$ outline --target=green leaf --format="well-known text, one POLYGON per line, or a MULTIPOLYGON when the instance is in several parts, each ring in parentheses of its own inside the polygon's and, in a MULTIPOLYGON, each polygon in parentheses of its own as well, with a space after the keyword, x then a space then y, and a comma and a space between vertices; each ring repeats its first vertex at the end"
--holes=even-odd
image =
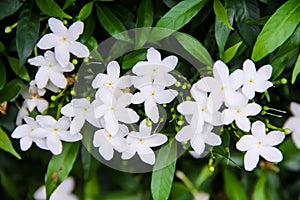
POLYGON ((77 157, 78 151, 81 143, 79 142, 74 142, 72 143, 64 143, 63 145, 63 149, 62 153, 58 155, 54 155, 49 162, 46 177, 46 193, 47 199, 49 198, 52 193, 57 187, 68 175, 72 169, 74 164, 77 157))
POLYGON ((232 30, 234 30, 234 29, 229 22, 229 17, 228 19, 227 11, 226 9, 220 1, 221 0, 214 0, 213 7, 215 13, 217 18, 222 22, 229 28, 232 30))
POLYGON ((255 44, 253 50, 251 58, 255 61, 259 61, 260 60, 272 52, 284 43, 292 34, 298 25, 300 21, 299 12, 300 14, 300 2, 297 0, 289 0, 279 8, 269 19, 258 36, 255 44))
POLYGON ((95 20, 94 16, 90 15, 86 20, 84 28, 84 32, 83 33, 80 37, 80 40, 83 44, 84 43, 93 35, 96 25, 96 18, 95 20))
POLYGON ((266 192, 266 187, 265 189, 267 179, 267 175, 265 174, 261 174, 259 177, 259 178, 256 184, 255 185, 253 195, 253 200, 267 200, 265 190, 266 192))
POLYGON ((39 36, 40 21, 39 20, 39 12, 33 4, 34 3, 28 2, 22 8, 18 21, 18 25, 16 29, 16 45, 19 58, 19 68, 21 69, 29 56, 30 56, 37 41, 39 36))
POLYGON ((175 36, 178 41, 183 47, 185 49, 194 57, 202 63, 206 65, 207 66, 212 66, 213 62, 213 61, 208 51, 207 50, 198 40, 191 36, 187 34, 183 33, 176 33, 175 36))
POLYGON ((79 20, 83 20, 87 18, 89 16, 90 16, 91 13, 93 8, 93 3, 95 2, 92 2, 94 1, 90 2, 84 5, 80 11, 77 17, 79 20))
POLYGON ((147 53, 146 49, 140 49, 129 53, 122 58, 122 69, 127 70, 132 68, 137 62, 145 60, 146 58, 147 53))
POLYGON ((1 90, 4 86, 6 82, 6 69, 4 64, 2 60, 0 58, 0 92, 1 90))
POLYGON ((1 20, 6 17, 12 15, 14 13, 21 7, 24 2, 19 0, 1 0, 0 3, 0 20, 1 20))
POLYGON ((17 97, 19 93, 23 86, 23 82, 19 79, 14 79, 5 85, 4 87, 0 92, 0 103, 4 102, 5 101, 10 101, 17 97))
POLYGON ((242 184, 238 179, 234 173, 226 167, 224 167, 223 172, 224 182, 225 192, 229 200, 247 200, 245 189, 242 184))
POLYGON ((75 3, 76 0, 66 0, 64 4, 62 9, 64 10, 68 8, 68 7, 74 3, 75 3))
POLYGON ((152 0, 142 0, 142 1, 139 7, 137 15, 136 27, 138 28, 145 27, 151 27, 153 22, 153 5, 152 0))
POLYGON ((156 162, 154 166, 151 181, 151 188, 152 198, 155 200, 167 200, 169 197, 171 191, 176 165, 177 151, 177 147, 176 142, 174 142, 170 141, 170 142, 162 147, 159 151, 156 162))
POLYGON ((24 80, 28 81, 29 83, 30 79, 27 69, 24 67, 26 66, 22 66, 22 68, 19 68, 19 61, 18 59, 13 57, 7 56, 7 58, 11 68, 14 72, 14 73, 24 80))
POLYGON ((72 17, 64 12, 57 3, 54 2, 54 0, 35 0, 36 3, 40 10, 47 15, 50 16, 63 18, 72 19, 72 17))
POLYGON ((299 54, 293 71, 291 83, 294 84, 298 75, 300 72, 300 56, 299 54))
POLYGON ((110 34, 117 39, 125 41, 130 41, 130 39, 127 33, 125 32, 126 30, 125 26, 122 23, 110 9, 102 5, 96 5, 96 10, 98 19, 101 24, 106 31, 110 34), (126 33, 121 33, 124 32, 126 33))
POLYGON ((9 138, 5 132, 3 131, 1 127, 0 128, 0 148, 10 153, 16 157, 16 158, 21 159, 20 155, 17 153, 12 145, 12 144, 9 138))
POLYGON ((97 171, 99 165, 99 161, 94 158, 84 145, 82 145, 81 148, 81 159, 82 167, 84 171, 84 178, 87 182, 88 181, 94 177, 97 171))
POLYGON ((242 44, 243 42, 241 41, 232 46, 227 49, 224 53, 224 62, 227 63, 233 59, 237 52, 239 48, 242 44))
POLYGON ((0 41, 0 51, 1 53, 5 52, 5 47, 3 43, 3 42, 0 41))
MULTIPOLYGON (((168 29, 176 31, 178 30, 188 23, 202 8, 205 4, 207 0, 184 0, 186 1, 182 1, 172 8, 162 17, 159 20, 155 26, 156 27, 168 29)), ((150 38, 151 41, 155 41, 160 40, 172 34, 172 32, 161 32, 161 29, 156 29, 154 28, 151 34, 150 38)))

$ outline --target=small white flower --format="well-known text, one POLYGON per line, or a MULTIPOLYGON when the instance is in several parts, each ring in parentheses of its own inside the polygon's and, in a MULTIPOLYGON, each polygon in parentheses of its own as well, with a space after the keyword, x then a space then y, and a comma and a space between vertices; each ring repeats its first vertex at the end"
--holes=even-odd
MULTIPOLYGON (((77 195, 72 194, 72 192, 74 189, 75 182, 73 178, 71 177, 67 177, 56 189, 51 195, 49 200, 75 200, 79 199, 75 196, 77 195)), ((37 200, 46 200, 46 189, 45 185, 43 185, 36 190, 34 194, 34 199, 37 200)))
POLYGON ((251 122, 250 121, 247 117, 250 116, 254 116, 258 114, 261 110, 262 109, 261 106, 256 103, 249 103, 248 105, 248 101, 246 98, 243 103, 237 106, 230 106, 222 112, 223 116, 223 121, 226 126, 234 121, 235 121, 237 126, 242 130, 246 132, 249 132, 251 126, 251 122))
POLYGON ((207 102, 208 107, 209 111, 217 111, 224 101, 228 105, 234 105, 232 106, 239 105, 243 100, 243 95, 235 90, 239 89, 241 87, 243 80, 243 74, 242 70, 236 70, 229 75, 229 70, 227 66, 221 61, 216 61, 213 67, 213 73, 214 77, 205 77, 198 81, 196 84, 198 88, 205 92, 210 92, 207 102))
POLYGON ((24 120, 25 116, 29 116, 29 112, 27 106, 25 102, 24 101, 21 107, 18 112, 16 119, 16 125, 20 125, 23 124, 23 118, 24 120))
POLYGON ((38 96, 33 96, 29 97, 29 98, 25 100, 26 105, 29 111, 31 112, 35 109, 33 108, 37 108, 37 110, 41 113, 42 113, 47 109, 49 104, 45 99, 38 96))
POLYGON ((135 132, 135 131, 130 132, 126 139, 128 143, 129 147, 126 151, 123 152, 121 157, 126 160, 131 158, 137 153, 143 162, 152 165, 155 163, 155 155, 151 147, 155 147, 159 146, 163 144, 168 140, 167 136, 166 136, 162 134, 152 134, 151 136, 151 131, 152 127, 146 125, 146 120, 143 120, 140 124, 139 128, 139 132, 135 132))
POLYGON ((112 159, 114 154, 114 150, 121 152, 125 151, 128 147, 127 143, 124 137, 129 134, 128 133, 128 128, 124 125, 119 125, 119 128, 116 134, 114 135, 111 134, 104 129, 97 130, 94 135, 93 142, 94 147, 99 147, 98 152, 99 150, 100 155, 106 160, 110 160, 112 159))
POLYGON ((96 118, 99 118, 103 117, 104 119, 104 126, 107 131, 112 135, 116 134, 119 128, 119 121, 128 124, 134 123, 138 121, 139 117, 136 112, 132 109, 127 107, 130 103, 131 97, 132 99, 132 94, 126 93, 123 94, 117 98, 107 90, 102 90, 98 97, 103 103, 99 105, 101 106, 95 107, 95 114, 96 118))
POLYGON ((257 71, 255 65, 252 60, 247 59, 243 64, 243 70, 244 78, 242 90, 243 94, 249 99, 251 99, 255 96, 255 92, 257 92, 261 93, 265 91, 270 87, 273 85, 269 80, 272 74, 272 66, 270 65, 266 65, 262 67, 257 71))
POLYGON ((32 65, 36 66, 40 66, 36 74, 35 79, 38 88, 45 88, 47 85, 49 80, 56 86, 60 88, 65 88, 67 84, 67 80, 63 74, 63 72, 69 72, 73 70, 74 69, 74 65, 73 64, 68 62, 66 66, 67 67, 62 68, 60 64, 57 61, 53 52, 51 51, 46 51, 44 55, 44 58, 43 56, 39 56, 29 59, 28 62, 32 65))
POLYGON ((147 60, 149 61, 141 61, 136 64, 132 69, 132 72, 138 76, 147 76, 151 77, 151 79, 158 83, 164 82, 167 87, 173 85, 176 81, 176 79, 171 75, 168 73, 175 69, 176 65, 177 65, 178 59, 176 56, 169 56, 162 60, 161 61, 161 56, 159 52, 155 49, 153 48, 149 48, 147 52, 147 60))
POLYGON ((57 121, 51 116, 47 115, 45 116, 37 115, 36 120, 41 127, 36 130, 46 135, 46 143, 49 149, 53 154, 57 155, 61 153, 62 151, 62 144, 61 140, 63 141, 70 142, 74 142, 78 141, 82 139, 82 135, 79 133, 71 135, 69 130, 68 132, 68 130, 70 126, 70 119, 66 117, 62 117, 57 121))
POLYGON ((145 112, 150 119, 156 124, 159 120, 159 113, 157 105, 158 104, 170 103, 178 94, 177 90, 169 89, 165 90, 163 86, 154 83, 148 82, 148 83, 143 86, 144 87, 138 88, 140 92, 135 93, 130 101, 134 104, 139 104, 144 102, 144 106, 145 112))
POLYGON ((131 77, 127 75, 120 77, 120 68, 119 64, 115 61, 113 61, 109 63, 107 67, 107 74, 99 73, 95 78, 92 83, 92 87, 95 88, 99 88, 100 91, 104 89, 107 89, 114 93, 116 92, 116 90, 124 89, 131 86, 131 77))
POLYGON ((16 138, 20 139, 20 146, 22 151, 24 151, 28 150, 31 146, 33 142, 40 148, 47 150, 48 150, 45 139, 43 138, 47 135, 44 133, 36 131, 36 130, 41 127, 39 125, 33 118, 25 116, 23 120, 27 123, 17 127, 13 132, 11 136, 13 137, 11 138, 16 138))
POLYGON ((288 118, 283 127, 285 128, 289 128, 291 130, 292 134, 292 138, 295 144, 299 149, 300 147, 300 104, 296 103, 297 102, 292 102, 290 105, 290 109, 293 115, 293 116, 288 118))
POLYGON ((252 171, 256 167, 259 160, 259 156, 261 156, 268 161, 273 162, 278 162, 282 161, 283 157, 281 152, 273 146, 280 144, 284 140, 285 134, 279 131, 272 131, 266 134, 265 124, 261 121, 257 121, 252 124, 251 131, 253 135, 246 135, 242 136, 240 140, 236 144, 237 149, 240 151, 247 151, 244 157, 244 166, 247 171, 252 171))
POLYGON ((195 154, 201 155, 204 151, 205 149, 205 145, 207 144, 211 146, 217 146, 221 144, 221 137, 216 134, 212 132, 213 126, 210 124, 206 123, 205 122, 203 126, 199 127, 197 123, 192 123, 189 125, 185 126, 176 134, 175 139, 179 142, 185 142, 190 141, 191 146, 193 149, 195 154))
POLYGON ((79 35, 83 33, 84 23, 79 21, 75 22, 67 29, 64 25, 60 20, 53 18, 48 19, 49 26, 53 33, 50 33, 43 36, 37 44, 40 49, 50 49, 54 47, 55 57, 58 62, 62 67, 66 67, 68 65, 70 56, 70 52, 78 57, 85 57, 89 56, 89 52, 88 48, 84 45, 76 41, 79 37, 79 35))
POLYGON ((70 132, 71 134, 75 134, 79 132, 83 126, 86 120, 91 124, 96 127, 100 127, 100 125, 95 116, 94 110, 94 106, 90 104, 90 103, 87 99, 83 98, 79 99, 74 99, 68 104, 66 104, 63 108, 62 106, 61 112, 64 116, 71 117, 73 118, 70 125, 70 132))
MULTIPOLYGON (((39 88, 38 89, 37 84, 35 80, 32 80, 29 84, 30 88, 29 86, 29 94, 34 95, 32 94, 37 94, 41 97, 45 95, 44 94, 46 93, 46 90, 43 88, 39 88)), ((25 99, 27 98, 22 97, 25 99)))

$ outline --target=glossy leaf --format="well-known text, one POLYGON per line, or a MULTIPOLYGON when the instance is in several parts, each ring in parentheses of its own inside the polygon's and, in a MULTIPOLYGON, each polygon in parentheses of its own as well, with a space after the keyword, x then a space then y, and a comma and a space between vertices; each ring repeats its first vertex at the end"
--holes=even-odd
POLYGON ((266 187, 267 175, 265 174, 261 174, 259 177, 259 178, 256 184, 255 185, 253 195, 253 200, 267 200, 266 195, 266 187))
POLYGON ((185 49, 194 57, 202 63, 206 65, 207 66, 212 66, 213 62, 213 61, 208 51, 207 50, 198 40, 191 36, 187 34, 183 33, 178 33, 180 34, 176 34, 175 36, 178 41, 183 47, 185 49))
POLYGON ((137 62, 142 61, 146 59, 146 55, 147 53, 146 49, 139 49, 141 50, 137 50, 129 53, 122 58, 122 69, 127 70, 132 68, 137 62))
POLYGON ((0 51, 1 53, 5 52, 5 47, 3 43, 3 42, 0 41, 0 51))
POLYGON ((124 25, 122 23, 110 9, 102 5, 96 5, 96 10, 98 19, 101 24, 106 31, 110 34, 117 39, 125 41, 130 41, 130 39, 127 33, 121 33, 127 30, 126 29, 124 25))
POLYGON ((16 158, 21 159, 20 155, 17 153, 12 145, 12 144, 9 138, 5 132, 3 131, 1 127, 0 128, 0 149, 2 149, 10 153, 16 157, 16 158))
MULTIPOLYGON (((184 0, 186 1, 182 1, 169 10, 162 18, 161 17, 155 26, 156 27, 158 27, 173 30, 175 31, 180 29, 181 28, 191 20, 202 8, 205 4, 207 0, 184 0)), ((158 30, 154 28, 151 34, 150 38, 151 41, 155 41, 160 40, 172 34, 172 32, 161 32, 159 28, 158 30)))
POLYGON ((63 18, 72 19, 72 17, 64 12, 57 3, 54 2, 54 0, 35 0, 36 3, 40 10, 47 15, 50 16, 63 18))
POLYGON ((19 79, 15 79, 6 84, 0 92, 0 104, 5 101, 10 101, 17 97, 19 93, 23 86, 23 82, 19 79))
POLYGON ((16 58, 7 56, 7 58, 11 68, 14 72, 14 73, 24 80, 28 81, 29 83, 30 79, 27 69, 23 65, 20 69, 19 66, 19 60, 16 58))
POLYGON ((177 154, 177 147, 176 142, 170 142, 162 147, 159 151, 156 162, 154 166, 151 181, 151 192, 153 200, 167 200, 169 197, 171 190, 175 171, 177 154))
POLYGON ((0 58, 0 90, 3 88, 6 82, 6 69, 4 64, 2 60, 0 58))
POLYGON ((93 8, 93 3, 95 2, 92 2, 94 1, 90 2, 84 5, 80 11, 77 17, 79 20, 83 20, 87 18, 89 16, 90 16, 91 13, 93 8))
POLYGON ((34 3, 28 2, 22 8, 22 10, 19 16, 18 23, 18 25, 16 29, 16 42, 17 50, 19 58, 19 68, 21 71, 24 66, 23 66, 27 59, 32 53, 34 47, 38 39, 39 35, 40 22, 39 19, 39 12, 33 4, 34 3))
POLYGON ((227 16, 227 11, 226 9, 220 1, 221 0, 214 0, 213 7, 215 13, 217 18, 222 22, 229 28, 232 30, 234 30, 234 29, 231 25, 229 21, 228 14, 227 16))
POLYGON ((298 25, 300 21, 299 12, 300 14, 300 2, 297 0, 289 0, 279 8, 269 19, 258 36, 255 44, 253 50, 251 58, 255 61, 259 61, 260 60, 272 52, 284 43, 292 34, 298 25))
POLYGON ((84 32, 83 33, 80 37, 80 41, 83 43, 85 43, 92 35, 95 29, 96 25, 96 20, 94 16, 89 16, 86 20, 84 28, 84 32))
POLYGON ((225 167, 224 169, 223 167, 223 172, 224 182, 225 192, 229 200, 247 200, 245 189, 242 184, 238 179, 234 173, 232 171, 225 167))
POLYGON ((241 41, 232 46, 227 49, 224 53, 224 62, 227 63, 233 59, 237 52, 239 48, 242 44, 243 42, 241 41))
POLYGON ((151 27, 153 22, 153 5, 152 0, 142 0, 142 1, 139 7, 137 15, 136 27, 138 28, 145 27, 151 27))
POLYGON ((58 155, 54 155, 49 162, 46 177, 46 193, 47 199, 49 198, 52 193, 57 187, 68 175, 72 169, 76 159, 79 150, 80 144, 80 142, 75 142, 71 143, 64 143, 63 145, 63 149, 62 153, 58 155))
POLYGON ((11 15, 17 11, 23 4, 25 2, 18 0, 1 0, 0 3, 0 20, 6 17, 11 15))
POLYGON ((293 71, 291 83, 294 84, 298 75, 300 72, 300 56, 299 54, 293 71))

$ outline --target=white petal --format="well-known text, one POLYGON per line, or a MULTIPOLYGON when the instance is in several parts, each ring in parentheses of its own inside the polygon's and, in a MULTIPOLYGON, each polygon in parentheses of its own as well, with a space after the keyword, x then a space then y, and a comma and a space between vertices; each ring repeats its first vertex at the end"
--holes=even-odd
POLYGON ((70 103, 66 104, 66 105, 62 107, 61 112, 62 114, 68 117, 72 117, 75 116, 73 105, 72 103, 70 103))
POLYGON ((48 107, 49 103, 44 99, 38 99, 37 110, 41 113, 43 113, 48 107))
POLYGON ((139 148, 137 152, 142 161, 148 164, 153 165, 155 162, 155 155, 152 149, 148 147, 144 146, 140 148, 139 148))
POLYGON ((282 154, 277 148, 273 147, 264 146, 260 148, 260 152, 259 152, 262 157, 268 161, 273 162, 278 162, 282 161, 283 157, 282 154))
POLYGON ((157 105, 151 100, 149 101, 145 101, 144 105, 145 111, 145 112, 150 119, 155 123, 157 123, 159 120, 159 113, 157 105))
POLYGON ((78 36, 83 33, 84 25, 84 23, 79 21, 78 21, 76 22, 75 22, 70 26, 68 30, 69 36, 69 38, 70 36, 72 40, 76 40, 80 37, 78 36))
POLYGON ((245 96, 249 99, 253 99, 255 95, 255 88, 253 87, 249 84, 245 84, 242 88, 242 91, 245 96))
POLYGON ((74 142, 78 141, 82 139, 82 135, 79 133, 71 135, 70 132, 66 131, 60 131, 62 132, 58 132, 57 134, 60 139, 60 140, 68 142, 74 142))
POLYGON ((235 120, 236 114, 234 110, 229 109, 225 109, 222 113, 222 120, 225 125, 227 125, 231 123, 235 120))
POLYGON ((161 55, 157 50, 153 48, 149 48, 147 51, 147 60, 151 63, 157 63, 161 62, 161 55))
POLYGON ((189 140, 193 137, 194 133, 193 128, 192 130, 191 126, 187 125, 189 126, 185 126, 176 134, 175 139, 179 142, 185 142, 189 140))
POLYGON ((197 84, 193 84, 190 91, 193 98, 198 102, 203 103, 205 99, 205 104, 207 100, 207 98, 208 96, 206 92, 201 91, 198 87, 197 84))
POLYGON ((120 78, 118 82, 117 85, 118 88, 123 89, 131 86, 131 76, 127 75, 125 75, 121 77, 120 78))
POLYGON ((52 83, 56 86, 60 88, 65 88, 67 85, 67 81, 64 75, 60 73, 52 71, 53 72, 51 72, 49 77, 52 83))
POLYGON ((139 120, 139 116, 134 110, 127 108, 123 109, 122 109, 115 112, 115 114, 117 118, 117 120, 127 124, 129 124, 137 122, 139 120))
POLYGON ((174 70, 177 64, 178 60, 179 59, 175 56, 169 56, 167 57, 162 60, 162 63, 168 67, 168 71, 174 70))
POLYGON ((191 146, 197 154, 201 154, 203 153, 205 148, 205 144, 201 135, 199 135, 195 136, 194 138, 192 138, 191 142, 191 146))
POLYGON ((300 149, 300 129, 297 130, 292 133, 292 138, 296 146, 296 147, 300 149))
POLYGON ((214 113, 214 112, 218 111, 221 106, 223 102, 224 98, 223 94, 214 92, 212 94, 211 92, 209 96, 208 97, 207 102, 207 106, 208 110, 210 113, 214 113))
POLYGON ((56 46, 59 42, 59 40, 58 36, 52 33, 48 34, 47 34, 42 37, 37 44, 37 47, 41 49, 50 49, 56 46))
POLYGON ((228 78, 229 74, 229 70, 226 64, 219 60, 215 62, 213 67, 213 71, 214 77, 218 80, 220 80, 223 84, 228 78))
POLYGON ((35 198, 33 199, 39 200, 46 199, 46 187, 44 186, 39 187, 35 192, 33 196, 35 198))
POLYGON ((208 132, 205 139, 205 143, 212 146, 217 146, 221 144, 222 142, 222 141, 219 135, 216 134, 212 132, 208 132))
POLYGON ((102 117, 104 115, 109 111, 109 107, 107 105, 103 104, 95 108, 95 117, 98 118, 102 117))
POLYGON ((49 135, 46 140, 47 144, 48 147, 51 152, 55 155, 57 155, 61 153, 62 151, 62 144, 58 137, 57 137, 53 135, 49 135))
POLYGON ((53 32, 59 35, 62 35, 66 33, 67 29, 64 25, 63 22, 57 19, 52 17, 52 19, 51 17, 48 21, 49 26, 52 31, 53 32))
POLYGON ((264 81, 260 83, 261 84, 256 85, 256 91, 260 93, 264 92, 265 91, 269 88, 273 86, 273 85, 274 84, 269 81, 264 81))
POLYGON ((154 147, 159 146, 163 144, 168 140, 167 136, 166 136, 162 134, 152 134, 154 135, 150 135, 152 136, 144 141, 146 145, 150 147, 154 147))
POLYGON ((136 93, 132 96, 131 103, 136 104, 140 104, 145 101, 145 99, 144 95, 139 92, 136 93))
POLYGON ((251 124, 248 118, 240 116, 241 117, 237 117, 235 120, 237 126, 242 130, 246 132, 249 132, 251 124))
POLYGON ((201 79, 196 83, 196 86, 201 90, 205 92, 211 92, 214 88, 216 86, 217 82, 214 78, 210 77, 205 77, 201 79))
POLYGON ((63 67, 67 66, 69 63, 70 56, 69 54, 69 50, 68 46, 64 44, 59 44, 61 45, 55 46, 55 56, 59 64, 63 67))
POLYGON ((108 82, 108 76, 105 74, 99 73, 95 78, 92 83, 92 87, 95 88, 99 88, 104 86, 104 84, 108 82))
POLYGON ((185 101, 181 103, 177 106, 178 113, 179 112, 183 115, 190 115, 194 114, 197 110, 198 107, 197 106, 196 102, 192 101, 185 101))
POLYGON ((238 69, 236 70, 231 74, 230 75, 230 82, 233 89, 235 90, 239 89, 242 85, 244 80, 244 74, 242 70, 238 69))
POLYGON ((79 133, 85 122, 85 119, 81 116, 76 116, 72 121, 70 127, 70 133, 71 135, 79 133))
POLYGON ((46 66, 47 64, 43 56, 36 56, 36 57, 29 59, 28 58, 28 62, 32 65, 37 66, 46 66))
POLYGON ((87 47, 84 45, 78 42, 73 42, 69 44, 69 51, 74 55, 80 58, 88 57, 90 53, 87 47))
POLYGON ((32 112, 37 105, 37 99, 27 99, 26 102, 27 107, 30 112, 32 112))
POLYGON ((105 138, 105 134, 108 134, 106 133, 108 132, 103 129, 99 129, 101 130, 97 130, 94 134, 93 141, 93 146, 98 147, 102 146, 105 142, 107 142, 105 138))
POLYGON ((148 63, 150 62, 141 61, 137 63, 133 66, 132 71, 135 74, 139 76, 143 76, 148 74, 149 75, 153 73, 152 71, 151 64, 148 63))
POLYGON ((26 136, 20 139, 20 146, 22 151, 26 151, 27 150, 31 147, 32 143, 32 139, 33 138, 26 136))
POLYGON ((245 135, 240 138, 240 139, 236 144, 236 148, 240 151, 247 151, 253 148, 258 144, 257 139, 256 139, 251 135, 245 135))
POLYGON ((122 95, 118 97, 115 107, 117 109, 123 108, 128 106, 130 103, 133 95, 130 93, 122 93, 124 94, 120 94, 122 95))
POLYGON ((294 116, 299 117, 300 119, 300 104, 299 104, 295 102, 291 102, 290 107, 290 109, 294 116))
POLYGON ((109 63, 107 67, 107 73, 109 77, 110 80, 114 82, 115 82, 119 79, 120 73, 120 67, 118 63, 119 62, 113 61, 109 62, 109 63))
POLYGON ((254 62, 251 60, 247 59, 243 64, 243 70, 246 76, 247 75, 251 76, 255 74, 256 74, 256 68, 254 62))
POLYGON ((154 97, 157 103, 160 104, 169 103, 174 100, 174 99, 178 94, 179 93, 175 90, 169 89, 168 90, 160 91, 156 92, 154 97))
POLYGON ((35 78, 36 83, 39 89, 40 88, 45 88, 49 79, 49 74, 48 70, 44 67, 41 67, 37 72, 35 78))
POLYGON ((247 105, 245 111, 246 116, 254 116, 258 114, 262 109, 260 105, 256 103, 251 103, 247 105))
POLYGON ((57 122, 52 116, 48 115, 42 116, 43 115, 38 115, 36 118, 36 120, 41 127, 48 128, 53 128, 55 127, 57 122))
POLYGON ((266 135, 265 125, 264 123, 260 121, 257 121, 253 123, 251 129, 251 133, 252 131, 253 136, 260 139, 265 137, 266 135))
POLYGON ((278 144, 282 143, 285 137, 285 134, 283 132, 279 131, 272 131, 268 133, 266 137, 266 141, 263 142, 266 143, 272 146, 278 145, 278 144))
POLYGON ((266 80, 267 80, 271 78, 272 72, 272 66, 270 65, 266 65, 262 66, 257 72, 257 74, 259 77, 263 77, 265 81, 266 80))
POLYGON ((108 111, 110 112, 108 112, 104 115, 105 125, 106 130, 112 135, 115 135, 117 132, 119 128, 119 125, 115 115, 113 114, 115 113, 108 111))
POLYGON ((111 160, 113 157, 114 151, 111 145, 107 143, 105 144, 99 148, 99 152, 102 157, 106 160, 111 160))
POLYGON ((248 151, 247 151, 244 157, 244 164, 245 170, 250 171, 251 171, 256 167, 259 160, 259 154, 257 150, 258 149, 252 149, 248 151))
POLYGON ((289 117, 285 123, 284 124, 283 128, 289 128, 292 132, 297 130, 299 126, 300 122, 300 118, 293 117, 289 117))
POLYGON ((34 141, 36 145, 40 148, 45 150, 49 150, 48 145, 47 147, 46 139, 44 138, 35 138, 34 141))
POLYGON ((75 182, 73 178, 71 177, 67 177, 56 189, 56 191, 58 191, 62 193, 71 193, 74 188, 75 184, 75 182))
POLYGON ((245 102, 245 98, 241 93, 233 91, 234 90, 226 90, 225 93, 225 104, 229 106, 237 106, 241 105, 245 102))

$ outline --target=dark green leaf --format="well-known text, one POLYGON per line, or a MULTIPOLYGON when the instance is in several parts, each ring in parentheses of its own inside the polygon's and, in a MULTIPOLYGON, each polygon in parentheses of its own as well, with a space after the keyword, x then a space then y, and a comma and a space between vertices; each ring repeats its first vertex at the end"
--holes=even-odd
POLYGON ((300 72, 300 56, 299 54, 293 71, 291 83, 294 84, 298 75, 300 72))
POLYGON ((146 27, 151 27, 153 22, 153 5, 152 0, 142 0, 142 1, 139 7, 137 15, 137 19, 136 26, 137 28, 146 27))
POLYGON ((122 23, 109 8, 106 7, 101 5, 96 5, 96 10, 98 18, 99 21, 105 30, 110 34, 117 39, 125 41, 130 41, 130 39, 127 33, 125 32, 126 30, 125 26, 122 23), (126 33, 121 33, 124 32, 126 33))
POLYGON ((74 3, 75 3, 76 0, 66 0, 62 9, 64 10, 74 3))
POLYGON ((29 56, 30 56, 37 41, 39 36, 40 21, 39 20, 39 12, 33 4, 34 3, 27 2, 22 8, 22 10, 19 16, 18 23, 18 25, 16 29, 16 42, 17 50, 19 58, 19 69, 24 68, 24 64, 29 56))
POLYGON ((20 155, 17 153, 12 145, 10 140, 6 133, 3 131, 1 127, 0 128, 0 148, 10 153, 16 157, 16 158, 21 159, 20 155))
POLYGON ((185 49, 194 57, 207 66, 212 66, 213 62, 213 61, 208 51, 207 50, 198 40, 191 36, 187 34, 183 33, 176 33, 176 35, 175 36, 178 41, 183 47, 185 49))
POLYGON ((77 143, 64 143, 63 146, 63 150, 61 154, 59 155, 54 155, 51 159, 48 165, 47 173, 46 178, 46 193, 47 199, 49 198, 52 193, 57 187, 68 175, 72 169, 77 156, 80 144, 80 142, 75 142, 77 143))
POLYGON ((253 195, 253 200, 267 200, 265 190, 266 192, 265 188, 266 184, 267 176, 266 174, 261 174, 259 177, 259 178, 256 184, 255 185, 253 195))
POLYGON ((93 35, 95 28, 96 24, 96 20, 94 16, 90 15, 87 19, 85 23, 84 30, 83 34, 80 36, 80 40, 83 44, 84 43, 93 35))
POLYGON ((177 142, 172 142, 172 141, 162 147, 159 151, 156 162, 154 166, 151 181, 151 190, 152 196, 154 200, 167 200, 169 197, 171 190, 175 171, 177 154, 177 147, 176 143, 177 142))
POLYGON ((5 85, 4 87, 0 92, 0 103, 4 102, 5 101, 10 101, 16 98, 23 86, 23 82, 19 79, 14 79, 5 85))
POLYGON ((255 61, 259 61, 260 60, 272 52, 284 43, 292 34, 298 25, 300 21, 299 12, 300 14, 300 2, 297 0, 290 0, 280 7, 269 19, 258 36, 255 44, 253 50, 251 58, 255 61))
POLYGON ((139 49, 141 50, 137 50, 129 53, 122 58, 122 69, 127 70, 132 68, 137 62, 142 61, 146 59, 146 55, 147 53, 146 49, 139 49))
POLYGON ((87 18, 89 16, 90 16, 91 13, 93 8, 93 3, 95 2, 92 2, 94 1, 90 2, 84 5, 80 11, 77 17, 79 20, 83 20, 87 18))
POLYGON ((20 69, 19 66, 19 60, 16 58, 7 56, 7 58, 11 68, 14 72, 14 73, 24 80, 28 81, 28 82, 30 81, 30 77, 29 77, 27 69, 23 65, 20 69))
POLYGON ((5 48, 4 44, 0 41, 0 51, 1 53, 5 52, 5 48))
MULTIPOLYGON (((172 8, 161 18, 159 20, 155 26, 156 27, 168 29, 176 31, 183 27, 186 24, 200 11, 205 4, 207 0, 184 0, 186 1, 182 1, 172 8)), ((160 40, 170 35, 173 32, 163 32, 159 29, 154 28, 151 34, 150 39, 151 41, 155 41, 160 40)))
POLYGON ((242 184, 238 179, 234 173, 226 167, 223 170, 225 192, 229 200, 247 200, 245 189, 242 184))
POLYGON ((242 44, 243 42, 241 41, 232 46, 227 49, 224 53, 224 62, 227 63, 233 59, 237 52, 239 48, 242 44))
POLYGON ((221 0, 214 0, 213 7, 215 13, 217 18, 222 22, 229 28, 232 30, 234 30, 234 29, 231 25, 229 21, 228 14, 227 16, 227 11, 226 9, 220 1, 221 0))
POLYGON ((0 92, 1 90, 5 84, 6 82, 6 69, 4 64, 2 60, 0 58, 0 92))
POLYGON ((87 40, 85 44, 88 48, 90 51, 94 50, 96 47, 97 49, 98 43, 97 41, 93 36, 91 37, 87 40))
POLYGON ((23 2, 19 0, 1 0, 0 3, 0 20, 6 17, 11 15, 17 11, 22 5, 25 2, 23 2))
POLYGON ((49 16, 58 17, 63 18, 72 19, 72 17, 64 12, 57 3, 54 2, 54 0, 35 0, 37 5, 42 12, 49 16))
POLYGON ((87 182, 88 181, 94 177, 95 177, 95 175, 99 165, 99 161, 92 157, 91 153, 87 151, 86 147, 83 144, 81 147, 81 159, 82 165, 84 172, 84 178, 87 182))

